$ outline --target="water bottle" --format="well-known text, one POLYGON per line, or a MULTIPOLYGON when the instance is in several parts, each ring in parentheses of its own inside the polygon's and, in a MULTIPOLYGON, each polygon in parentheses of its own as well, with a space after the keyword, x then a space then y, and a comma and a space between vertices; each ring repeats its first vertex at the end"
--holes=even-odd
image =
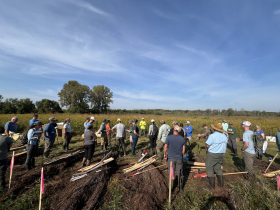
POLYGON ((183 156, 183 160, 185 163, 187 156, 187 154, 184 154, 183 156))
POLYGON ((189 154, 186 154, 185 160, 187 161, 185 162, 189 161, 189 154))

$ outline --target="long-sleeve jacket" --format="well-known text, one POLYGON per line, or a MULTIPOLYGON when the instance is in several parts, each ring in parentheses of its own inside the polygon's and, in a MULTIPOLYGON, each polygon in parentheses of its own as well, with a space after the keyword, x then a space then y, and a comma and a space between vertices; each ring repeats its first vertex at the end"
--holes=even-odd
POLYGON ((43 133, 43 131, 38 129, 39 130, 34 129, 30 129, 28 132, 27 136, 28 138, 28 144, 32 144, 34 145, 39 144, 40 141, 38 137, 43 133))
POLYGON ((141 129, 145 129, 146 123, 145 121, 140 121, 140 127, 141 129))
POLYGON ((160 140, 165 143, 167 137, 170 131, 170 126, 166 124, 164 124, 160 127, 158 137, 158 140, 160 140))

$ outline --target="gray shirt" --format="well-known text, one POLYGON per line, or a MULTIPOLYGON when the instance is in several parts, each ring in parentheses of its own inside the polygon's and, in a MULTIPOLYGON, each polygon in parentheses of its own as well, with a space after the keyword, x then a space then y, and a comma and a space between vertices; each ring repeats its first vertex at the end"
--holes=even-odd
POLYGON ((4 136, 0 134, 0 160, 3 160, 8 158, 7 153, 8 155, 8 149, 9 145, 12 145, 13 141, 10 137, 6 136, 4 136))
POLYGON ((90 145, 94 144, 93 139, 96 135, 95 134, 94 132, 87 130, 89 131, 85 131, 84 134, 84 145, 90 145))
POLYGON ((106 136, 106 125, 102 123, 100 126, 100 130, 101 136, 102 137, 106 136))
POLYGON ((111 129, 116 129, 117 131, 116 137, 125 137, 125 125, 121 123, 117 124, 111 129))
POLYGON ((210 129, 208 128, 206 128, 204 135, 205 140, 209 139, 208 138, 212 133, 210 129))

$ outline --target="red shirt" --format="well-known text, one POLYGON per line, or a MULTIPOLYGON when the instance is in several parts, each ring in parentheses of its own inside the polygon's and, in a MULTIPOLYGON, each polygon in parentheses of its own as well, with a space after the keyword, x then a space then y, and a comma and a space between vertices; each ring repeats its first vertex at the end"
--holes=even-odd
POLYGON ((111 132, 111 128, 109 124, 106 125, 106 130, 110 130, 106 132, 108 133, 106 134, 110 134, 111 132))

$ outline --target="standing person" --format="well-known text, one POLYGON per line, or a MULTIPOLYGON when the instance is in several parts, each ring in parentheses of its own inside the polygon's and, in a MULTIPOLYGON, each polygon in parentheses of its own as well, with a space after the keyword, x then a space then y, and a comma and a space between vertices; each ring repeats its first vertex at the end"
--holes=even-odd
POLYGON ((227 130, 228 135, 229 139, 229 144, 232 149, 232 151, 234 154, 234 156, 237 156, 237 150, 236 135, 236 129, 237 128, 233 127, 233 123, 231 121, 229 124, 229 128, 227 130))
POLYGON ((187 137, 191 145, 192 138, 192 134, 193 128, 190 124, 190 121, 188 121, 186 122, 187 126, 185 128, 185 137, 187 137))
POLYGON ((85 130, 86 132, 89 125, 90 125, 94 126, 92 125, 94 121, 95 123, 95 117, 92 116, 89 120, 89 122, 87 122, 85 130))
POLYGON ((90 118, 87 117, 85 122, 84 123, 84 128, 86 132, 88 122, 90 121, 90 118))
POLYGON ((140 129, 141 127, 140 138, 141 138, 142 131, 144 133, 144 137, 146 137, 145 133, 146 129, 145 131, 146 127, 146 121, 145 123, 144 119, 143 117, 141 122, 140 120, 140 129))
POLYGON ((263 131, 260 126, 256 125, 254 128, 255 135, 256 134, 262 136, 259 138, 262 138, 260 142, 263 142, 262 144, 258 145, 258 149, 257 147, 258 152, 258 154, 257 152, 258 156, 257 158, 262 160, 263 154, 263 150, 264 141, 266 141, 265 135, 263 131))
POLYGON ((5 178, 5 174, 8 167, 8 152, 13 143, 13 139, 8 136, 2 135, 5 131, 4 127, 0 126, 0 192, 6 190, 5 185, 6 185, 5 178))
POLYGON ((223 187, 223 174, 221 166, 222 166, 223 160, 223 155, 226 151, 227 143, 227 137, 222 133, 226 132, 223 130, 223 126, 220 124, 214 124, 216 125, 211 125, 214 130, 214 133, 210 135, 206 142, 206 147, 208 150, 206 157, 206 172, 209 182, 210 187, 208 187, 212 190, 215 190, 215 179, 214 172, 216 173, 219 187, 223 187))
POLYGON ((28 138, 27 149, 27 158, 25 162, 26 171, 27 170, 31 170, 31 168, 35 168, 35 156, 37 153, 38 148, 40 141, 41 140, 39 140, 43 132, 41 128, 42 128, 43 123, 39 122, 41 121, 37 121, 30 126, 29 129, 27 136, 28 138))
POLYGON ((158 132, 159 131, 154 119, 152 119, 151 122, 152 123, 149 127, 149 132, 148 132, 150 143, 150 151, 151 155, 157 154, 156 153, 156 143, 158 132))
POLYGON ((50 117, 52 118, 49 118, 49 122, 46 126, 43 132, 44 132, 45 149, 44 152, 44 158, 48 158, 50 151, 50 150, 52 147, 54 143, 56 135, 56 131, 54 126, 56 119, 54 117, 50 117))
POLYGON ((87 131, 84 132, 84 140, 85 154, 82 161, 82 167, 87 166, 89 166, 95 150, 95 146, 97 137, 93 130, 93 126, 91 125, 90 125, 87 127, 87 131))
MULTIPOLYGON (((168 136, 171 135, 173 135, 174 131, 174 129, 177 125, 178 127, 178 122, 177 121, 173 121, 172 126, 174 127, 172 128, 171 128, 169 133, 168 136)), ((179 135, 183 137, 184 139, 185 133, 182 128, 179 133, 179 135)))
POLYGON ((126 155, 124 139, 126 138, 126 132, 125 125, 121 123, 121 119, 119 118, 118 117, 117 122, 118 124, 115 125, 112 129, 112 130, 116 129, 117 130, 116 137, 116 145, 118 145, 118 156, 121 157, 121 152, 120 154, 121 148, 121 146, 125 157, 126 155))
POLYGON ((184 134, 183 138, 184 136, 184 139, 186 134, 183 126, 184 126, 183 123, 180 123, 179 127, 180 126, 181 127, 184 134))
POLYGON ((132 150, 133 142, 133 138, 132 140, 133 133, 132 129, 133 125, 133 120, 129 120, 129 124, 131 125, 130 128, 130 130, 125 130, 130 133, 130 147, 132 150))
POLYGON ((29 125, 30 126, 34 123, 40 120, 38 120, 38 115, 36 114, 34 114, 32 119, 30 120, 29 125))
POLYGON ((279 126, 278 131, 276 135, 276 144, 278 148, 278 149, 280 153, 280 128, 279 126))
POLYGON ((161 158, 162 158, 161 151, 162 150, 165 143, 167 137, 170 131, 170 126, 166 124, 164 120, 160 120, 161 127, 160 127, 159 131, 157 144, 156 148, 158 157, 161 158))
POLYGON ((68 152, 69 148, 69 144, 72 137, 71 131, 71 127, 70 122, 71 122, 70 118, 66 118, 63 125, 63 138, 64 136, 63 148, 64 152, 68 152))
POLYGON ((110 123, 112 121, 108 120, 107 121, 106 127, 107 133, 107 137, 108 143, 110 150, 112 148, 111 143, 111 131, 112 133, 110 123))
MULTIPOLYGON (((254 147, 253 136, 254 135, 253 131, 250 130, 251 123, 249 121, 245 121, 242 123, 240 123, 242 126, 245 132, 243 134, 243 146, 241 150, 245 165, 245 170, 248 171, 248 175, 250 176, 254 176, 254 172, 253 167, 254 159, 256 155, 256 152, 254 147)), ((245 177, 248 178, 248 176, 245 177)))
MULTIPOLYGON (((177 125, 174 128, 174 132, 173 134, 168 136, 166 139, 164 147, 164 159, 167 160, 167 149, 168 151, 168 167, 170 171, 170 164, 172 161, 172 165, 175 170, 178 177, 178 187, 181 193, 182 191, 183 193, 183 156, 185 153, 185 140, 179 133, 181 132, 182 128, 177 125)), ((174 180, 171 180, 171 189, 173 188, 174 184, 174 180)))
POLYGON ((12 120, 6 123, 4 129, 5 127, 5 133, 6 135, 11 137, 13 134, 17 132, 17 125, 18 117, 15 116, 11 119, 12 120))
POLYGON ((133 124, 132 128, 133 134, 132 138, 133 140, 133 144, 131 152, 131 156, 134 157, 135 157, 135 151, 136 145, 138 141, 139 135, 139 129, 137 125, 138 120, 136 119, 131 123, 133 124))
POLYGON ((103 118, 102 123, 100 126, 101 140, 101 150, 100 148, 101 153, 106 151, 107 149, 108 142, 107 135, 106 125, 105 125, 107 121, 108 120, 104 119, 103 118))
POLYGON ((209 128, 208 127, 206 124, 203 124, 202 128, 206 130, 205 131, 204 134, 198 134, 197 137, 200 137, 198 138, 203 137, 204 137, 206 143, 206 141, 207 141, 209 137, 212 133, 211 129, 209 128))
POLYGON ((226 121, 227 120, 223 120, 222 126, 223 126, 224 131, 227 131, 228 129, 228 125, 226 121))

